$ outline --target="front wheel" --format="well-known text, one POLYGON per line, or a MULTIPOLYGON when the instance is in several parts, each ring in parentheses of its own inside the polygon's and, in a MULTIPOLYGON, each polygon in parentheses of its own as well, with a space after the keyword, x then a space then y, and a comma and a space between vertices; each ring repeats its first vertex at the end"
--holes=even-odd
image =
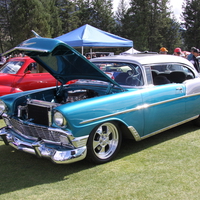
POLYGON ((88 147, 87 155, 87 159, 96 163, 100 164, 111 161, 113 158, 118 152, 120 148, 122 138, 120 130, 115 122, 106 122, 96 127, 91 133, 88 140, 87 149, 88 147))

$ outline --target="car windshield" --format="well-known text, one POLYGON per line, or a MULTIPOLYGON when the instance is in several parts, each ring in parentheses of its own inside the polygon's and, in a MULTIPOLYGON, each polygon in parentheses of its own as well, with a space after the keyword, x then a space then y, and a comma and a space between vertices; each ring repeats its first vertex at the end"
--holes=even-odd
POLYGON ((15 74, 16 74, 23 64, 25 62, 19 61, 10 61, 4 65, 0 70, 0 73, 15 74))
POLYGON ((118 63, 104 62, 98 63, 100 62, 94 62, 94 64, 100 68, 103 71, 111 78, 121 85, 132 86, 140 86, 144 85, 142 74, 142 72, 139 66, 134 64, 127 63, 123 63, 119 62, 118 63))

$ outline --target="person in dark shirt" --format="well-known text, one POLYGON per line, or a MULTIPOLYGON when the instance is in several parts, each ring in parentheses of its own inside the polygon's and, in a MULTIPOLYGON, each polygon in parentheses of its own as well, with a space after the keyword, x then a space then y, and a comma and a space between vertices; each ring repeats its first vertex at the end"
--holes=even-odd
POLYGON ((191 51, 190 49, 191 54, 188 55, 187 58, 189 61, 192 59, 193 55, 195 49, 198 49, 195 47, 191 47, 191 51))
POLYGON ((199 48, 198 50, 197 48, 193 50, 193 55, 191 59, 190 60, 190 61, 194 66, 197 71, 200 72, 199 63, 198 59, 195 57, 199 56, 200 50, 199 52, 199 48))

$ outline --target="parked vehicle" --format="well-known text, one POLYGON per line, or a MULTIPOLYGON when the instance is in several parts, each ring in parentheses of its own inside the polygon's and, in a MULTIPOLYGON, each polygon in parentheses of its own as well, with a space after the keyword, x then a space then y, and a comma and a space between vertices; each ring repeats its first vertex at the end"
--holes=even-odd
POLYGON ((7 94, 19 92, 36 89, 53 86, 55 86, 57 82, 57 80, 41 66, 34 61, 34 60, 27 56, 25 57, 16 57, 10 58, 8 62, 3 65, 0 69, 0 85, 1 89, 0 92, 0 96, 6 95, 7 94))
POLYGON ((57 163, 72 163, 86 158, 91 161, 97 163, 104 163, 112 160, 118 153, 123 138, 128 138, 139 141, 171 128, 192 120, 198 125, 200 125, 200 79, 198 73, 190 62, 186 59, 172 55, 150 54, 140 54, 112 56, 93 59, 89 61, 75 50, 66 44, 58 40, 38 37, 27 40, 14 49, 23 51, 53 75, 62 84, 59 86, 29 91, 3 96, 0 99, 0 113, 6 124, 0 131, 0 136, 6 145, 10 145, 16 149, 42 157, 48 158, 57 163), (66 81, 77 79, 79 80, 73 84, 69 84, 65 85, 66 81))

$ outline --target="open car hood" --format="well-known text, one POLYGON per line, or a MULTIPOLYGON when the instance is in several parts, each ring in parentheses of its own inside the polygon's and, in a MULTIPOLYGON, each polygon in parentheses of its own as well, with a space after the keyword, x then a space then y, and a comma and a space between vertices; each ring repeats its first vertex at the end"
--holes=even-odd
POLYGON ((78 52, 74 49, 65 43, 61 41, 55 39, 36 37, 37 38, 32 38, 25 41, 20 44, 12 49, 4 53, 4 55, 13 52, 17 50, 24 53, 32 58, 43 67, 50 73, 60 82, 64 84, 71 80, 80 79, 87 79, 98 80, 112 83, 120 87, 118 83, 117 83, 109 77, 102 71, 78 52))

